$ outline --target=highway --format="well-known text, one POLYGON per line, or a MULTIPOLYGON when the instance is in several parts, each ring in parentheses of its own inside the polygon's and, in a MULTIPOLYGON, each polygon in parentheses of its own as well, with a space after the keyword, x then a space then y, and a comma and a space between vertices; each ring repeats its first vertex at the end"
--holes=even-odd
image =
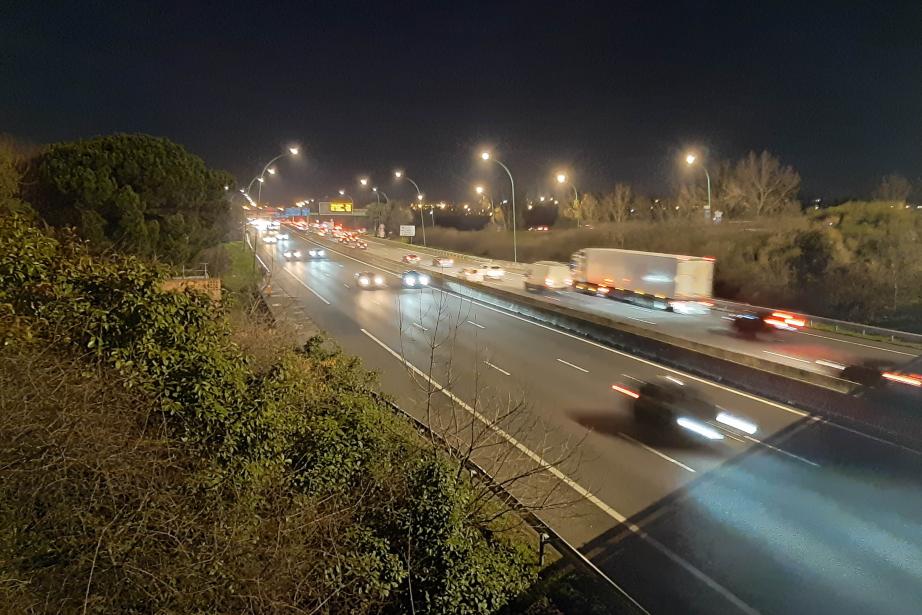
MULTIPOLYGON (((922 600, 922 551, 920 453, 807 415, 801 411, 643 360, 500 310, 433 289, 402 290, 398 278, 361 262, 363 251, 335 247, 326 261, 284 262, 280 246, 258 244, 259 254, 272 270, 271 282, 345 349, 382 374, 382 388, 395 395, 400 405, 421 417, 421 374, 449 387, 453 398, 484 410, 522 394, 527 401, 527 428, 514 433, 518 446, 540 454, 579 443, 580 462, 557 477, 584 500, 569 510, 551 512, 553 525, 652 613, 818 613, 917 612, 922 600), (661 375, 679 379, 727 409, 756 422, 761 430, 752 438, 733 438, 713 444, 635 424, 625 397, 611 390, 611 384, 653 379, 661 375), (367 269, 386 277, 386 289, 359 290, 354 275, 367 269), (420 371, 407 371, 403 360, 420 371)), ((828 349, 842 342, 821 338, 808 345, 828 349)), ((311 241, 293 234, 289 245, 306 249, 311 241)))
MULTIPOLYGON (((579 293, 554 291, 532 296, 584 311, 621 319, 632 326, 660 331, 669 335, 750 355, 761 359, 836 377, 842 366, 871 362, 892 365, 899 365, 919 355, 921 351, 904 345, 879 342, 848 335, 808 330, 793 332, 780 331, 770 336, 761 336, 758 340, 745 339, 731 333, 725 313, 715 310, 705 314, 681 314, 652 309, 579 293)), ((418 268, 431 269, 431 256, 410 246, 402 247, 393 242, 381 242, 370 239, 367 250, 372 254, 399 262, 407 254, 417 254, 422 258, 418 268)), ((485 281, 486 286, 495 286, 524 295, 523 276, 519 273, 508 272, 503 281, 485 281)), ((462 268, 481 265, 490 259, 459 259, 453 267, 437 270, 457 276, 462 268)))

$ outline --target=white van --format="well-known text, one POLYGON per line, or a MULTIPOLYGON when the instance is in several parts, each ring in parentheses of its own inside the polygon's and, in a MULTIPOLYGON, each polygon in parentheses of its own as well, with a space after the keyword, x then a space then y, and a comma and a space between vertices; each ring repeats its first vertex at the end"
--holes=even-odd
POLYGON ((539 261, 531 265, 525 275, 524 283, 525 289, 530 291, 547 290, 568 290, 572 284, 572 280, 570 270, 568 264, 552 261, 539 261))

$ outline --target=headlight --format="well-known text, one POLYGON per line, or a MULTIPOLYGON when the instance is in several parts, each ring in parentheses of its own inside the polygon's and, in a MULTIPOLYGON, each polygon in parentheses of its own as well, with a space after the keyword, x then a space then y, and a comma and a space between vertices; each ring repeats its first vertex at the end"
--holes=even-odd
POLYGON ((319 250, 317 250, 317 255, 320 256, 324 256, 325 254, 325 250, 321 249, 319 250))
POLYGON ((412 286, 416 284, 417 280, 414 276, 406 276, 405 278, 404 276, 404 281, 407 285, 412 286))
POLYGON ((428 285, 430 281, 430 280, 429 276, 425 275, 420 275, 418 279, 419 283, 422 285, 428 285))
POLYGON ((757 426, 750 422, 725 412, 720 412, 716 417, 717 421, 733 428, 751 435, 757 431, 757 426))
POLYGON ((312 249, 308 252, 310 256, 317 256, 318 253, 317 250, 312 249))
POLYGON ((377 275, 374 277, 374 281, 376 285, 381 285, 385 282, 383 276, 377 275))
POLYGON ((367 277, 363 277, 359 278, 359 283, 361 286, 365 286, 369 285, 370 281, 367 277))
POLYGON ((724 438, 723 435, 708 425, 704 423, 685 417, 680 417, 675 421, 678 425, 710 440, 720 440, 724 438))
POLYGON ((292 254, 297 258, 300 258, 302 255, 300 251, 296 251, 292 254))

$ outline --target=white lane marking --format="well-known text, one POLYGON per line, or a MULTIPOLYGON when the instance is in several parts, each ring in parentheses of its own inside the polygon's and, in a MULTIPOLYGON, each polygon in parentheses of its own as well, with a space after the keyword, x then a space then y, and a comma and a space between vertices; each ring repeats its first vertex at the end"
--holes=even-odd
POLYGON ((692 473, 696 473, 695 469, 641 442, 622 432, 617 433, 622 438, 661 458, 678 466, 692 473))
POLYGON ((652 325, 656 325, 657 323, 655 322, 642 319, 625 315, 625 318, 641 322, 652 325))
POLYGON ((672 376, 665 376, 666 379, 677 384, 681 386, 684 386, 684 382, 672 376))
POLYGON ((299 278, 293 273, 286 268, 283 268, 287 273, 299 283, 321 300, 324 304, 330 305, 330 301, 329 301, 318 293, 299 278))
POLYGON ((471 324, 481 329, 485 329, 485 326, 482 325, 470 320, 467 320, 467 323, 471 324))
MULTIPOLYGON (((533 321, 469 297, 441 289, 434 289, 439 292, 453 296, 470 302, 486 309, 500 314, 552 332, 593 346, 600 349, 683 377, 781 410, 802 417, 812 416, 807 412, 797 409, 742 391, 733 389, 724 385, 672 368, 647 360, 550 326, 533 321)), ((334 252, 364 265, 369 266, 396 277, 401 276, 385 269, 331 249, 334 252)))
POLYGON ((815 363, 824 366, 840 370, 844 370, 846 366, 834 362, 823 360, 816 360, 815 363))
POLYGON ((740 599, 734 594, 687 561, 669 549, 634 523, 628 521, 626 517, 610 506, 558 469, 545 461, 538 455, 505 431, 495 425, 469 405, 441 385, 365 329, 360 329, 363 333, 419 376, 428 381, 447 397, 471 414, 475 418, 507 441, 536 463, 564 483, 582 497, 593 504, 613 519, 623 524, 631 531, 646 541, 666 557, 680 566, 742 611, 750 615, 758 615, 758 612, 740 599))
POLYGON ((421 323, 414 322, 410 324, 413 326, 414 326, 423 331, 427 331, 429 330, 420 324, 421 323))
POLYGON ((743 438, 756 444, 763 446, 781 454, 785 455, 802 462, 815 467, 822 467, 817 463, 805 458, 762 441, 745 434, 743 434, 743 438))
POLYGON ((840 339, 803 331, 798 331, 799 334, 825 339, 836 342, 855 345, 887 352, 913 357, 917 356, 917 353, 912 353, 866 344, 861 343, 848 340, 840 339))
POLYGON ((579 366, 559 358, 555 359, 559 362, 564 364, 581 371, 585 373, 589 373, 589 370, 583 368, 579 366))
POLYGON ((776 353, 771 351, 763 350, 764 353, 783 358, 790 360, 796 361, 809 364, 810 361, 787 355, 779 353, 776 353))
POLYGON ((642 383, 646 382, 641 379, 640 379, 628 374, 621 374, 624 376, 630 379, 634 380, 638 382, 642 383))
POLYGON ((347 288, 351 288, 351 286, 347 283, 343 283, 343 286, 347 288))
POLYGON ((488 361, 484 361, 485 364, 502 373, 507 376, 511 376, 510 372, 507 371, 503 369, 488 361))

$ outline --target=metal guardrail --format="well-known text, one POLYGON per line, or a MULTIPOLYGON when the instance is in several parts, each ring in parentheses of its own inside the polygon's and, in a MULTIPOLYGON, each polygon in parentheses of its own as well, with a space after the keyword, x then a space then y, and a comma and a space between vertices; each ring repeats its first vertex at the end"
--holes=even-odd
POLYGON ((429 429, 424 423, 404 410, 394 402, 374 391, 366 391, 372 396, 389 407, 399 416, 406 420, 421 434, 426 437, 433 436, 439 444, 459 456, 465 469, 469 471, 472 477, 487 485, 491 492, 519 516, 537 535, 542 544, 550 544, 567 561, 597 579, 617 593, 626 602, 625 606, 637 613, 651 615, 637 601, 614 581, 606 575, 578 550, 563 538, 513 495, 500 485, 477 463, 459 451, 441 435, 429 429))
MULTIPOLYGON (((858 323, 811 315, 802 313, 796 310, 787 310, 782 311, 793 311, 806 320, 808 328, 831 329, 835 332, 888 338, 891 342, 902 342, 914 344, 922 344, 922 334, 918 334, 858 323)), ((714 299, 713 303, 716 308, 726 311, 741 311, 750 310, 779 311, 781 308, 771 308, 749 304, 718 299, 714 299)))
MULTIPOLYGON (((922 344, 922 334, 913 333, 847 321, 805 314, 793 309, 799 315, 803 316, 809 328, 830 329, 835 332, 857 335, 868 337, 872 336, 886 338, 892 342, 901 342, 913 344, 922 344)), ((506 270, 524 272, 527 268, 527 264, 496 260, 462 253, 415 245, 411 249, 409 244, 387 239, 368 237, 382 244, 438 255, 448 256, 461 260, 489 262, 503 265, 506 270)), ((716 308, 728 311, 761 310, 776 311, 782 308, 772 308, 714 298, 713 301, 716 308)))

